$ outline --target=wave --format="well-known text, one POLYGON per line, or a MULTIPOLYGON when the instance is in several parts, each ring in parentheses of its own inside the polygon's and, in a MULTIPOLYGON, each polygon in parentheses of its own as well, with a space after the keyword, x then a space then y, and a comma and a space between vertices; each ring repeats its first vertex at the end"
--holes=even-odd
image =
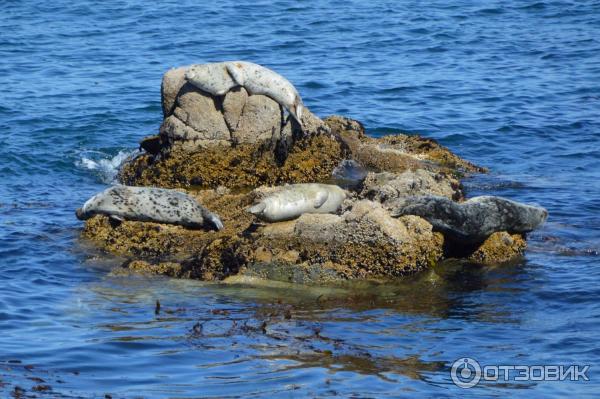
POLYGON ((102 182, 108 184, 115 183, 119 168, 126 161, 139 153, 139 150, 121 150, 115 155, 99 151, 88 151, 90 150, 81 152, 80 157, 76 162, 76 166, 83 169, 94 171, 100 178, 102 182))

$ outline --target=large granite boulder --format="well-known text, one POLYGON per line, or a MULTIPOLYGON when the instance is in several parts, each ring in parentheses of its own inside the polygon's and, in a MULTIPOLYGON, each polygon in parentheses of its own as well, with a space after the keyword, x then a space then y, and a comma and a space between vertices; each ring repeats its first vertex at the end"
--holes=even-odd
POLYGON ((282 107, 269 97, 262 95, 249 95, 243 87, 234 88, 223 96, 214 96, 205 92, 185 80, 185 72, 188 67, 170 69, 163 77, 161 89, 161 101, 164 119, 160 129, 159 140, 166 146, 175 146, 189 151, 214 146, 238 144, 276 143, 283 137, 292 139, 307 134, 318 134, 330 131, 327 125, 305 108, 302 128, 285 116, 282 107))

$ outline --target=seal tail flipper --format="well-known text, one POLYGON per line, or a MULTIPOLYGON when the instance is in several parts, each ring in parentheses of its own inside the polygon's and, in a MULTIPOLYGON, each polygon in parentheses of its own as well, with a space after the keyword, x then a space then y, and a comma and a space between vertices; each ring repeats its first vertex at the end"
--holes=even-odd
POLYGON ((329 196, 329 193, 327 192, 319 192, 317 195, 317 197, 314 202, 313 206, 317 209, 321 207, 327 200, 329 196))
POLYGON ((247 209, 248 212, 253 214, 256 215, 261 214, 266 208, 266 204, 262 202, 259 203, 248 208, 247 209))
POLYGON ((291 115, 296 122, 302 127, 302 123, 301 118, 303 109, 302 104, 299 103, 295 103, 289 110, 288 108, 289 115, 291 115))
POLYGON ((222 230, 224 227, 223 223, 222 222, 219 217, 213 214, 212 214, 208 216, 208 218, 212 223, 214 227, 218 230, 222 230))

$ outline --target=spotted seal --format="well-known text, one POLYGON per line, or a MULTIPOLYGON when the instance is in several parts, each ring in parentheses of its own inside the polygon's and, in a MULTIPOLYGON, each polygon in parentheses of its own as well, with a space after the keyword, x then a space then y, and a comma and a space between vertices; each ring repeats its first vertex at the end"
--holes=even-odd
POLYGON ((303 108, 303 102, 297 90, 287 79, 275 72, 261 65, 245 61, 224 61, 224 62, 193 65, 188 68, 185 75, 187 81, 204 91, 216 96, 222 96, 234 87, 242 86, 252 95, 266 95, 284 107, 301 126, 301 120, 303 108))
POLYGON ((77 219, 85 220, 95 215, 102 214, 117 220, 130 220, 174 224, 192 228, 200 228, 221 230, 224 226, 219 217, 202 206, 192 197, 179 191, 152 187, 138 187, 119 185, 109 188, 95 195, 87 201, 76 212, 77 219))
POLYGON ((215 96, 223 96, 233 88, 241 85, 236 82, 228 72, 226 62, 220 62, 218 63, 212 63, 193 65, 188 68, 185 73, 186 80, 196 87, 215 96))
POLYGON ((544 208, 523 204, 503 198, 491 196, 481 196, 472 198, 462 203, 455 202, 448 198, 439 196, 412 196, 410 197, 400 198, 386 205, 390 210, 391 216, 414 215, 422 217, 431 223, 435 230, 440 231, 450 238, 460 241, 474 243, 483 241, 495 232, 504 231, 511 233, 527 233, 537 228, 547 220, 548 212, 544 208))
POLYGON ((313 183, 305 184, 293 184, 275 188, 266 193, 259 201, 247 210, 262 220, 270 222, 275 222, 293 219, 298 217, 305 213, 335 213, 340 207, 347 195, 345 190, 337 186, 333 185, 313 183))

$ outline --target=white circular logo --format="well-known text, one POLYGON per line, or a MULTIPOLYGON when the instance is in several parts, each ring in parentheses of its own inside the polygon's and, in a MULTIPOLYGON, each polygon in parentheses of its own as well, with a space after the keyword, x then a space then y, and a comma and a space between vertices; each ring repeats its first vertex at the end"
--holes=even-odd
POLYGON ((482 375, 482 370, 480 364, 475 360, 471 358, 459 358, 452 364, 451 373, 451 377, 454 384, 461 388, 471 388, 475 386, 480 382, 482 375))

